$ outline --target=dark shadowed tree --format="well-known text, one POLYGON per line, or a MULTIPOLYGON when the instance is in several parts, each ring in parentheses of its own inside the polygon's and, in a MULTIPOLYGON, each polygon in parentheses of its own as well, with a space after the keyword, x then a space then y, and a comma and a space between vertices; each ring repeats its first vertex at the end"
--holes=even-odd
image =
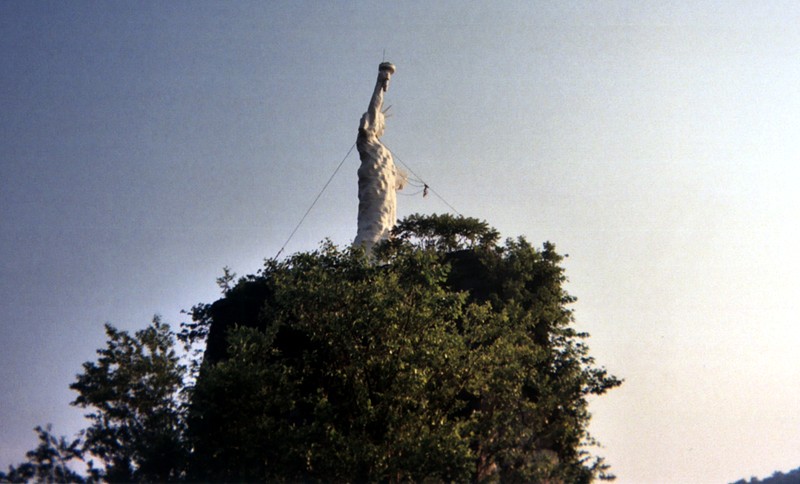
POLYGON ((7 473, 0 472, 0 482, 12 482, 16 483, 35 482, 58 483, 81 483, 98 479, 98 471, 90 466, 87 471, 89 477, 82 476, 71 467, 78 462, 83 462, 83 454, 80 438, 69 441, 64 437, 57 437, 53 435, 51 426, 47 425, 46 429, 38 426, 35 430, 39 439, 39 445, 34 449, 26 453, 27 461, 16 466, 10 466, 7 473))
POLYGON ((399 223, 392 240, 378 247, 374 260, 357 249, 340 249, 327 242, 318 252, 297 254, 281 262, 270 260, 259 274, 242 278, 217 304, 195 307, 196 325, 210 330, 206 364, 200 374, 189 419, 195 478, 263 480, 502 480, 576 483, 606 476, 602 459, 591 456, 584 445, 592 441, 586 430, 589 420, 586 396, 603 394, 621 382, 593 364, 582 334, 573 330, 572 299, 563 289, 564 275, 552 243, 537 251, 522 238, 497 245, 498 233, 479 220, 447 216, 413 217, 399 223))
POLYGON ((763 479, 759 479, 755 477, 751 477, 749 481, 744 479, 741 479, 732 484, 800 484, 800 468, 796 468, 786 473, 779 471, 774 472, 771 476, 763 479))

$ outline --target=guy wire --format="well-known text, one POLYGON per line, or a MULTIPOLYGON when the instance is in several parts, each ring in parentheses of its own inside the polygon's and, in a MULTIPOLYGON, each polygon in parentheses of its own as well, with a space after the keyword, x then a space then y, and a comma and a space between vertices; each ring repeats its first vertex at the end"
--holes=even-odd
MULTIPOLYGON (((354 142, 351 146, 334 171, 312 202, 277 253, 274 258, 276 260, 284 250, 315 205, 343 165, 357 144, 354 142)), ((429 185, 390 149, 387 147, 394 159, 404 166, 415 178, 413 181, 420 183, 438 198, 454 212, 463 218, 463 215, 429 185)), ((412 194, 408 194, 408 196, 415 195, 423 191, 419 191, 412 194)), ((410 185, 419 187, 419 185, 415 185, 410 183, 410 185)))
POLYGON ((336 175, 356 145, 355 141, 336 168, 330 177, 324 185, 304 214, 274 258, 276 260, 278 258, 304 221, 319 199, 336 175))
POLYGON ((390 148, 386 147, 390 152, 395 160, 396 160, 406 168, 418 181, 423 183, 428 189, 431 192, 438 198, 454 212, 458 215, 463 217, 463 215, 457 210, 448 202, 416 173, 391 150, 390 148))

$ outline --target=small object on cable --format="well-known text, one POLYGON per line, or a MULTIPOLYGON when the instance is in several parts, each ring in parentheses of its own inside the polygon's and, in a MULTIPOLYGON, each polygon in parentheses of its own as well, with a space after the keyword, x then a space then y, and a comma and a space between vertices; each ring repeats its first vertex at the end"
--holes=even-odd
POLYGON ((423 194, 423 198, 427 197, 428 195, 429 186, 426 184, 424 184, 423 194))

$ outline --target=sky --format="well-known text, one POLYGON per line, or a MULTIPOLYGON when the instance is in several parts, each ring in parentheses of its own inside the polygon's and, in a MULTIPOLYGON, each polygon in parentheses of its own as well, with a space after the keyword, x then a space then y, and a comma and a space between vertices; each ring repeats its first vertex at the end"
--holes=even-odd
MULTIPOLYGON (((592 430, 620 483, 723 483, 800 467, 800 325, 800 190, 800 131, 800 3, 793 1, 599 1, 387 2, 260 2, 152 1, 0 2, 0 465, 3 469, 36 445, 34 426, 51 422, 55 433, 71 436, 86 424, 68 386, 105 341, 104 322, 131 332, 145 327, 156 313, 175 328, 187 318, 179 311, 220 297, 215 281, 226 265, 241 275, 255 273, 266 259, 275 256, 353 144, 383 57, 398 66, 385 101, 392 106, 383 142, 442 197, 398 196, 398 216, 452 211, 486 220, 508 238, 523 235, 537 245, 549 240, 570 257, 564 260, 578 328, 592 333, 588 343, 597 362, 626 383, 591 403, 592 430)), ((280 255, 315 249, 325 237, 345 246, 356 234, 358 157, 351 153, 280 255)))

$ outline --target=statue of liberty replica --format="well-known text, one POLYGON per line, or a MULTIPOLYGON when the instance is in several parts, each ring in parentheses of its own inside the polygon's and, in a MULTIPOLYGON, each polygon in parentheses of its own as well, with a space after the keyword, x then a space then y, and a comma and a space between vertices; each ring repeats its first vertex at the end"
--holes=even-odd
POLYGON ((369 255, 374 244, 389 237, 390 233, 396 222, 396 191, 402 189, 407 179, 406 174, 396 168, 391 153, 380 140, 385 128, 385 113, 382 108, 384 95, 388 88, 391 75, 396 71, 395 66, 387 61, 379 65, 377 82, 367 112, 361 117, 356 145, 359 153, 361 162, 358 172, 358 193, 359 201, 357 234, 353 245, 363 245, 369 255))

